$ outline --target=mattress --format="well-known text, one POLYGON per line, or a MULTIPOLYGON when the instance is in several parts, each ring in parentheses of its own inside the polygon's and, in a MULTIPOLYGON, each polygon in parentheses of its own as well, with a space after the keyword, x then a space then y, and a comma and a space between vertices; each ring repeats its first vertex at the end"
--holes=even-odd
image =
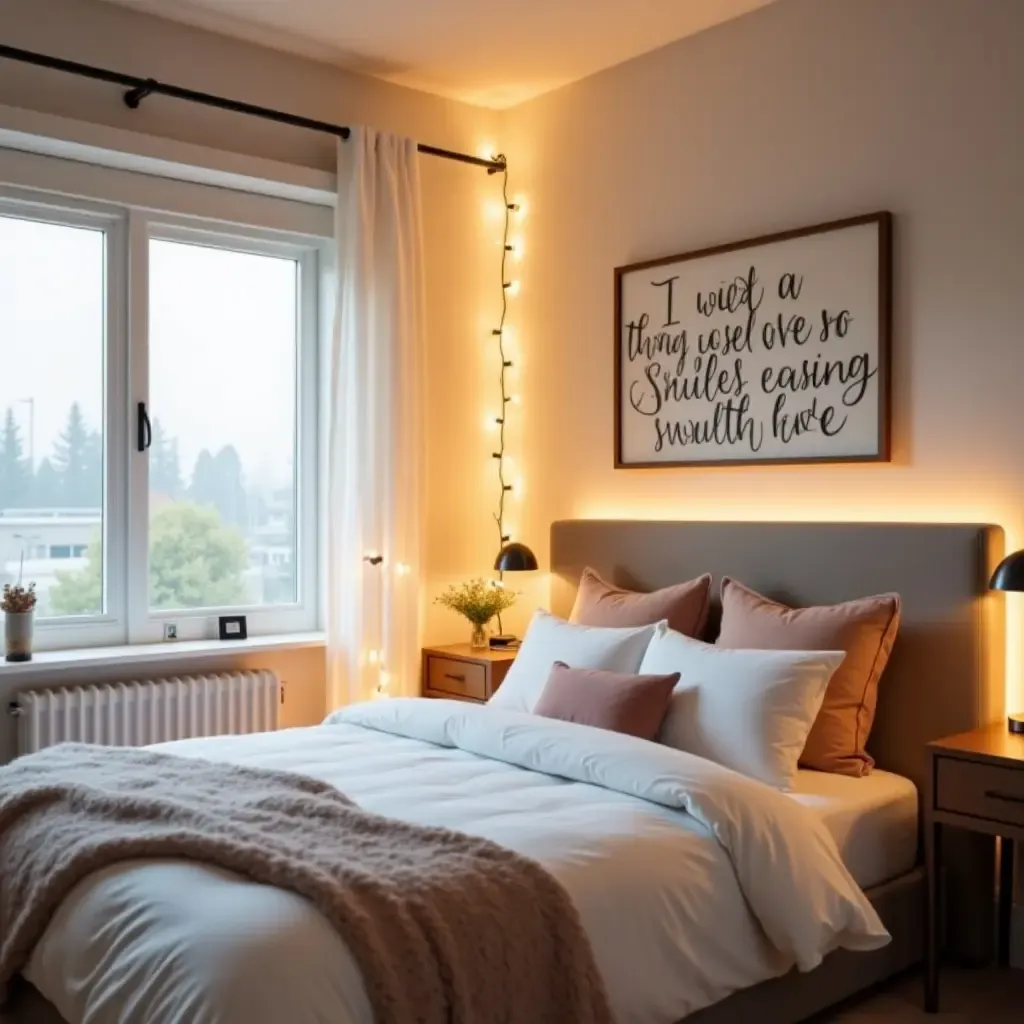
POLYGON ((862 889, 869 889, 913 870, 918 860, 918 793, 913 783, 900 775, 877 770, 862 778, 858 778, 800 769, 791 797, 815 812, 835 839, 846 867, 862 889))
MULTIPOLYGON (((168 752, 303 773, 330 782, 368 809, 414 823, 442 825, 487 838, 537 861, 563 884, 579 913, 619 1024, 669 1024, 734 992, 787 972, 794 962, 811 969, 833 946, 876 950, 887 938, 873 911, 847 877, 821 822, 796 810, 783 795, 696 757, 613 732, 458 702, 391 700, 347 708, 335 724, 263 734, 184 741, 162 747, 168 752)), ((258 885, 201 864, 156 859, 114 864, 83 881, 66 899, 34 951, 25 975, 71 1024, 126 1024, 188 1021, 192 1024, 368 1024, 372 1017, 355 961, 341 939, 307 900, 289 891, 258 885)))

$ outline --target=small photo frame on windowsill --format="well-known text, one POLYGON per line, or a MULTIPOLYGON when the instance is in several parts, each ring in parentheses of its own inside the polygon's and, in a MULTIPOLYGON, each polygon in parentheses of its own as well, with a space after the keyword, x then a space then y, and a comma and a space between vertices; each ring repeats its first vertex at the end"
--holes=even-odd
POLYGON ((245 615, 238 615, 234 616, 219 616, 219 639, 223 641, 243 640, 247 639, 247 624, 245 615))

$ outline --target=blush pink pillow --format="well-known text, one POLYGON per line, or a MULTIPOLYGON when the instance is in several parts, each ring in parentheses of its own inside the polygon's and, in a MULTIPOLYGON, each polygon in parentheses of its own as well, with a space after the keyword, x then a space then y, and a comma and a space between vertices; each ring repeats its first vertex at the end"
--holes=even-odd
POLYGON ((680 679, 679 673, 660 675, 633 675, 600 670, 571 668, 564 662, 556 661, 534 710, 534 714, 609 730, 651 740, 656 737, 668 708, 673 689, 680 679))
POLYGON ((710 606, 711 576, 707 574, 695 579, 647 593, 632 591, 614 586, 603 579, 592 569, 586 568, 583 573, 569 621, 583 625, 603 627, 629 627, 649 625, 667 619, 670 628, 692 638, 700 637, 706 622, 710 606))
POLYGON ((722 616, 721 629, 715 645, 726 648, 816 651, 846 651, 846 657, 830 679, 821 708, 813 724, 800 757, 802 767, 851 776, 870 774, 874 761, 865 749, 875 715, 879 681, 890 655, 900 622, 900 598, 892 593, 831 605, 795 609, 771 600, 727 577, 721 584, 722 616))

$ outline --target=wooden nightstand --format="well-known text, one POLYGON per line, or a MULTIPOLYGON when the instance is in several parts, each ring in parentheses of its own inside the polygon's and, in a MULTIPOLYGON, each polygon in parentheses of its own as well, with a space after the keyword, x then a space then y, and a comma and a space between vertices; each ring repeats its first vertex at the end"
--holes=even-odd
POLYGON ((516 655, 516 650, 500 649, 475 649, 466 644, 423 648, 422 694, 426 697, 458 699, 481 703, 489 699, 501 684, 516 655))
POLYGON ((1013 896, 1015 840, 1024 840, 1024 735, 1011 734, 1004 723, 997 724, 935 741, 928 748, 929 759, 924 808, 926 870, 927 874, 925 1008, 930 1014, 938 1011, 938 975, 941 923, 942 828, 947 825, 1000 837, 998 920, 998 965, 1008 967, 1013 896))

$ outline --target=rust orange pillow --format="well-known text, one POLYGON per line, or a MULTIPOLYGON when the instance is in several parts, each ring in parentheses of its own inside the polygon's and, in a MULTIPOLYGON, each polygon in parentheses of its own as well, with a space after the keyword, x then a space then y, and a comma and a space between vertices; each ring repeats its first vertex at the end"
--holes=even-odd
POLYGON ((770 599, 727 577, 721 584, 722 624, 716 645, 727 648, 783 650, 843 650, 847 656, 829 681, 823 703, 806 741, 800 761, 802 767, 851 776, 864 776, 871 771, 874 761, 865 748, 875 717, 879 681, 890 655, 900 621, 900 597, 896 594, 885 594, 827 606, 792 608, 770 599))
POLYGON ((582 625, 604 627, 634 627, 654 624, 667 619, 671 629, 690 637, 699 638, 706 622, 710 606, 711 576, 707 574, 695 579, 647 593, 633 591, 617 587, 607 582, 591 568, 585 568, 569 620, 582 625))

